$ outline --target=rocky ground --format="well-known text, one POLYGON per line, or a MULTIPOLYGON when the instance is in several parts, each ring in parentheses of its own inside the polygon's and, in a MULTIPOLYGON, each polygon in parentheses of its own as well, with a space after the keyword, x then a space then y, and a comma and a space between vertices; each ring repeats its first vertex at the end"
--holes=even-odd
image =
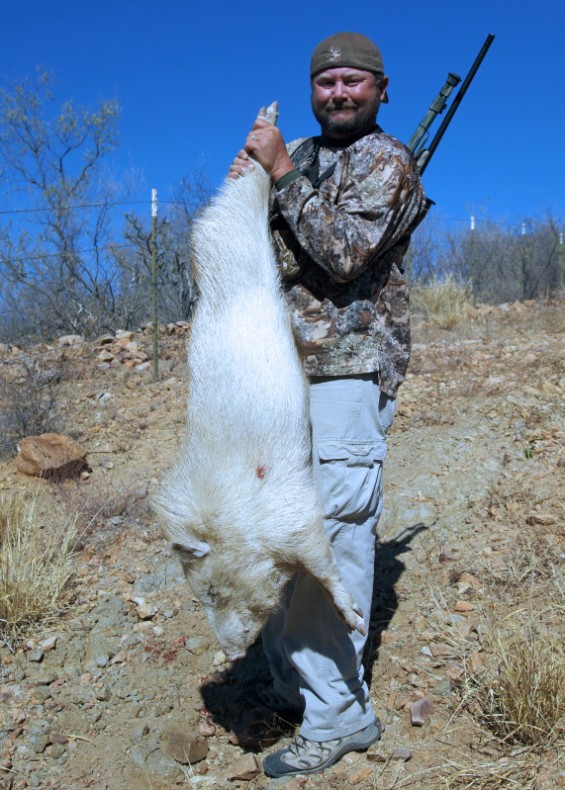
POLYGON ((521 304, 477 310, 459 329, 445 332, 422 320, 415 320, 412 370, 401 390, 386 469, 386 509, 381 523, 372 623, 366 662, 372 696, 385 728, 383 739, 366 754, 352 754, 321 775, 274 781, 263 776, 260 754, 282 743, 296 723, 266 716, 245 701, 244 687, 268 676, 260 646, 255 645, 241 662, 228 666, 149 509, 146 499, 173 458, 183 428, 186 385, 184 326, 163 328, 160 338, 160 379, 153 383, 148 361, 152 343, 147 332, 103 338, 96 343, 62 343, 25 350, 0 348, 0 366, 4 381, 4 415, 25 402, 31 409, 34 393, 51 393, 56 427, 86 447, 90 470, 74 481, 48 481, 20 474, 9 451, 0 462, 0 492, 22 491, 35 505, 45 531, 58 530, 69 516, 78 513, 80 535, 60 615, 50 624, 32 627, 18 640, 5 633, 0 648, 0 787, 15 788, 107 789, 201 787, 295 790, 299 788, 544 788, 565 787, 561 725, 537 747, 500 734, 487 714, 488 686, 496 659, 494 633, 559 641, 563 610, 563 429, 563 305, 521 304))

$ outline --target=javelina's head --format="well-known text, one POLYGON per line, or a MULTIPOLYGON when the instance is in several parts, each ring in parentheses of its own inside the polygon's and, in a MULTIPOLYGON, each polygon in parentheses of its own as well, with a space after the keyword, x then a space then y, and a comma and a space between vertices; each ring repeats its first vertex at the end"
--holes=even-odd
POLYGON ((172 549, 180 560, 189 585, 202 604, 215 635, 228 659, 232 661, 242 657, 249 646, 254 642, 267 620, 269 613, 277 607, 280 590, 285 581, 269 558, 249 557, 243 549, 232 555, 224 550, 216 553, 207 542, 191 539, 180 543, 176 541, 172 543, 172 549))

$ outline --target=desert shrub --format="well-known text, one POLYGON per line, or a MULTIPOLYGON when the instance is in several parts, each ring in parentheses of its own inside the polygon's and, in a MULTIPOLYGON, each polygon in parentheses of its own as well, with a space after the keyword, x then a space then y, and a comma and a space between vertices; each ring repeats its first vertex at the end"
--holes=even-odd
POLYGON ((17 368, 0 368, 0 457, 13 453, 19 440, 26 436, 56 431, 58 427, 58 419, 56 411, 56 400, 54 388, 61 375, 60 368, 55 364, 47 369, 42 369, 35 361, 23 359, 17 368))
POLYGON ((0 634, 6 639, 23 634, 28 628, 51 620, 60 612, 62 594, 69 576, 69 558, 75 538, 75 523, 69 520, 59 529, 51 525, 44 528, 37 517, 35 503, 24 498, 24 494, 7 494, 0 492, 0 634))
POLYGON ((452 329, 462 323, 467 318, 467 307, 470 297, 470 290, 467 285, 457 280, 450 274, 441 280, 437 277, 428 284, 415 286, 411 293, 411 304, 414 309, 424 312, 428 318, 442 329, 452 329))
POLYGON ((87 545, 105 543, 113 537, 127 520, 146 516, 147 506, 145 493, 118 485, 104 478, 100 480, 84 482, 71 480, 52 483, 53 488, 64 510, 76 525, 76 537, 74 550, 83 550, 87 545))

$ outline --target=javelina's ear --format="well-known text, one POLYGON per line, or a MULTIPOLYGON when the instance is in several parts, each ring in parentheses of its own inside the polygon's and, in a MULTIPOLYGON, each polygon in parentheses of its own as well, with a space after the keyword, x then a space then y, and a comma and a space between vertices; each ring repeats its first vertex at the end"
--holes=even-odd
POLYGON ((189 544, 183 544, 176 542, 172 543, 172 549, 180 555, 181 560, 188 561, 201 558, 210 553, 210 546, 206 542, 195 540, 189 544))

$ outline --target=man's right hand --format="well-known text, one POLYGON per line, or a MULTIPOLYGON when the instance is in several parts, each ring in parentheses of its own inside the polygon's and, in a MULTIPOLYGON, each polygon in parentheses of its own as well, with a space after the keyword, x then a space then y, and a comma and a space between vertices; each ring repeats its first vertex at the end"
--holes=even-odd
POLYGON ((241 177, 254 168, 254 160, 258 161, 271 177, 274 183, 286 173, 292 171, 294 167, 287 151, 285 142, 280 131, 275 124, 279 104, 275 101, 270 107, 261 109, 246 139, 245 147, 238 152, 228 172, 228 177, 233 178, 241 177))

